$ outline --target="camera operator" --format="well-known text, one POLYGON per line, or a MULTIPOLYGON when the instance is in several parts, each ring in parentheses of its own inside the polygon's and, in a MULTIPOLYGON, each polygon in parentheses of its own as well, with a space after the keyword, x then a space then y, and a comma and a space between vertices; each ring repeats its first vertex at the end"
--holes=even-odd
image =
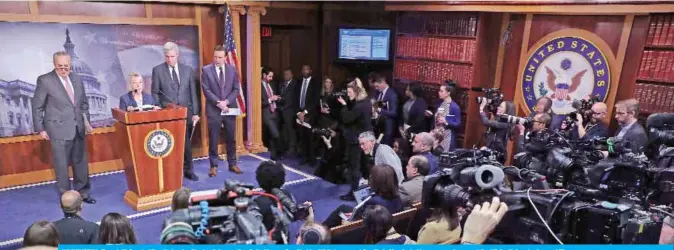
POLYGON ((560 128, 563 121, 564 121, 565 117, 564 115, 555 115, 552 111, 552 99, 546 96, 543 96, 538 99, 534 108, 534 112, 530 113, 529 119, 533 119, 534 115, 541 113, 545 113, 549 114, 551 118, 551 122, 548 126, 549 129, 554 130, 560 128))
MULTIPOLYGON (((285 190, 281 190, 281 186, 285 183, 285 169, 281 164, 274 161, 267 161, 260 163, 256 171, 256 180, 265 193, 274 195, 278 197, 280 192, 287 197, 292 197, 292 194, 285 190)), ((277 205, 274 200, 266 196, 259 196, 254 199, 254 202, 258 205, 260 214, 262 215, 262 223, 268 231, 275 227, 275 216, 271 208, 277 205)))
MULTIPOLYGON (((488 114, 485 110, 488 102, 485 101, 481 102, 479 111, 480 113, 482 123, 487 129, 483 137, 486 147, 499 152, 507 152, 507 140, 512 137, 513 126, 509 123, 501 122, 495 119, 489 119, 488 114)), ((495 115, 500 115, 504 114, 511 115, 515 115, 515 106, 512 102, 504 101, 498 107, 495 115)))
POLYGON ((385 76, 379 75, 375 78, 375 87, 379 93, 377 100, 377 105, 375 108, 375 116, 379 117, 378 125, 380 126, 379 131, 384 134, 381 143, 390 146, 392 145, 392 141, 396 126, 398 107, 398 97, 394 89, 389 87, 385 76))
POLYGON ((630 148, 633 153, 638 154, 643 153, 648 144, 648 139, 645 131, 641 124, 638 123, 639 103, 636 99, 629 99, 623 100, 615 104, 615 108, 616 108, 614 117, 621 127, 615 137, 630 142, 630 148))
POLYGON ((356 200, 353 196, 352 192, 356 190, 362 174, 361 163, 361 150, 359 144, 359 136, 363 131, 372 131, 371 116, 371 104, 367 97, 367 93, 362 84, 361 80, 357 78, 347 85, 347 90, 348 102, 341 97, 337 97, 337 101, 342 105, 341 110, 341 124, 344 137, 345 151, 344 149, 345 161, 349 167, 349 175, 351 176, 346 177, 351 184, 351 191, 340 198, 347 200, 356 200))
POLYGON ((571 139, 574 140, 590 141, 590 140, 598 138, 603 138, 608 137, 608 127, 602 122, 607 113, 607 105, 601 102, 597 102, 591 106, 591 119, 584 126, 583 115, 579 113, 576 113, 576 129, 572 133, 571 139))
POLYGON ((431 151, 433 146, 434 140, 431 134, 426 132, 424 132, 415 136, 412 144, 414 155, 421 155, 427 158, 429 165, 429 173, 435 173, 438 169, 438 158, 434 155, 433 155, 431 151))
POLYGON ((322 141, 325 149, 323 158, 319 163, 319 165, 315 172, 315 175, 327 181, 334 183, 341 181, 342 169, 340 168, 344 162, 344 144, 338 130, 332 128, 338 125, 336 122, 325 130, 330 135, 319 135, 322 141))
MULTIPOLYGON (((533 116, 530 133, 542 132, 543 130, 547 130, 552 118, 549 113, 540 113, 533 116)), ((517 140, 517 148, 518 148, 517 152, 528 152, 527 148, 525 144, 525 137, 529 137, 525 133, 525 127, 521 124, 517 124, 516 126, 519 132, 519 136, 517 140)), ((530 145, 529 148, 535 147, 544 148, 542 145, 530 145)))

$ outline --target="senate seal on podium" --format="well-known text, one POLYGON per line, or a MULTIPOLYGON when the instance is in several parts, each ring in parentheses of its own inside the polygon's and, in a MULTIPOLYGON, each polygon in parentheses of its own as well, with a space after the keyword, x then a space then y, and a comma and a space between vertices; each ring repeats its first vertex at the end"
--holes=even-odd
POLYGON ((605 55, 597 46, 590 41, 580 37, 568 36, 562 36, 550 40, 531 50, 526 64, 523 69, 522 96, 527 107, 532 112, 538 98, 546 96, 553 100, 552 111, 556 114, 563 115, 574 111, 572 104, 573 100, 582 99, 589 95, 598 96, 600 101, 604 102, 607 98, 610 82, 609 64, 605 55))
POLYGON ((146 153, 151 157, 156 159, 165 157, 173 150, 174 146, 174 138, 172 134, 168 130, 164 129, 158 129, 152 131, 148 133, 144 141, 145 149, 146 153))

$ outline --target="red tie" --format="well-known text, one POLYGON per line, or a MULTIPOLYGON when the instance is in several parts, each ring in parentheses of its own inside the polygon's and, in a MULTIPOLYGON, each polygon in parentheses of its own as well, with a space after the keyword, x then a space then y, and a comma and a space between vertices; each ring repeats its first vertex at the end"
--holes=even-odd
MULTIPOLYGON (((274 95, 269 84, 267 83, 265 83, 265 86, 268 98, 269 98, 274 95)), ((274 113, 276 108, 276 104, 274 102, 270 102, 270 110, 273 114, 274 113)))
POLYGON ((72 86, 70 82, 68 77, 67 77, 63 78, 63 79, 65 83, 65 86, 64 86, 70 99, 73 104, 75 103, 74 99, 74 95, 72 90, 72 86))

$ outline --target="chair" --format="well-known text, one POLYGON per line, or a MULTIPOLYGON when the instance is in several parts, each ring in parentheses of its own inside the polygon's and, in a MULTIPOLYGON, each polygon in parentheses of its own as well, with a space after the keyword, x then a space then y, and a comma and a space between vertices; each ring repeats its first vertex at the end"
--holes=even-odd
MULTIPOLYGON (((331 228, 330 229, 331 237, 332 239, 331 244, 373 244, 372 239, 368 236, 366 236, 363 220, 362 219, 350 223, 331 228)), ((399 232, 403 233, 407 231, 406 229, 410 222, 421 206, 421 203, 416 203, 414 208, 406 210, 393 214, 394 228, 399 232)))

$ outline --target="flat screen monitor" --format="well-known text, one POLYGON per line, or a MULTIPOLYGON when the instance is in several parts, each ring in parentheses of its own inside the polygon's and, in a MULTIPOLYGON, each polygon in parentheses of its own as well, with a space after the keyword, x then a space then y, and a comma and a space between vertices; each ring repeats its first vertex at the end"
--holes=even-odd
POLYGON ((389 61, 391 29, 373 29, 351 28, 339 28, 339 46, 338 59, 346 60, 389 61))

